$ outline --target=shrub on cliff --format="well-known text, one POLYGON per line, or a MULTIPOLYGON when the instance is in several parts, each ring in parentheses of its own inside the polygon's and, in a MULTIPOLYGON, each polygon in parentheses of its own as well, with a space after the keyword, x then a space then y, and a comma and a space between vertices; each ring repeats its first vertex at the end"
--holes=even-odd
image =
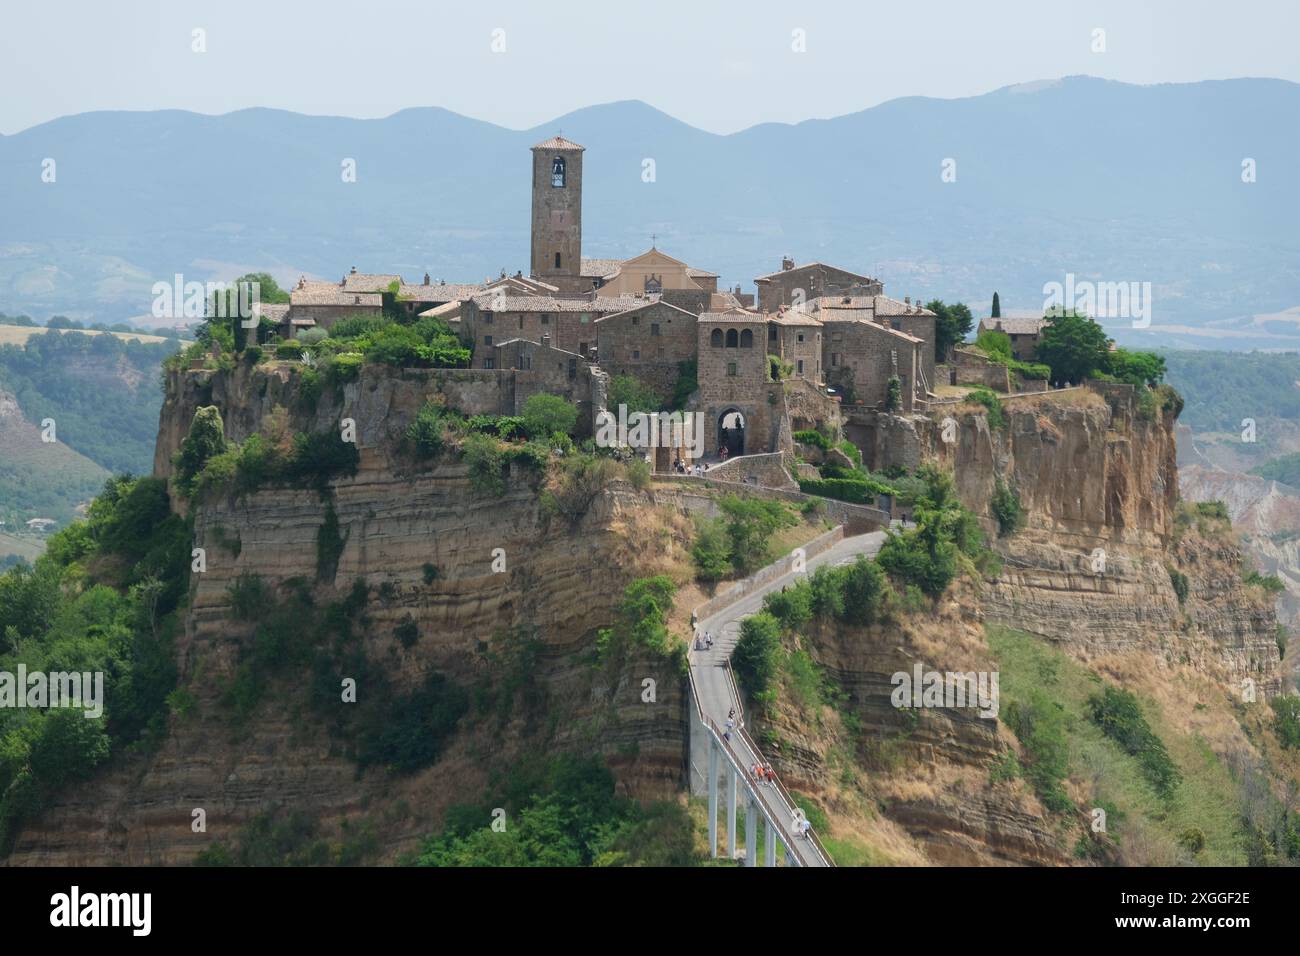
POLYGON ((736 572, 748 574, 771 562, 771 538, 779 530, 798 525, 798 519, 782 502, 728 495, 718 502, 731 547, 731 560, 736 572))
POLYGON ((995 392, 985 387, 975 389, 967 395, 967 399, 983 406, 987 411, 987 418, 990 429, 997 430, 1004 430, 1007 425, 1007 418, 1001 401, 995 392))
POLYGON ((614 626, 599 630, 597 638, 597 654, 603 660, 624 655, 630 648, 641 648, 661 657, 676 659, 680 663, 684 663, 684 643, 674 639, 667 626, 668 615, 672 609, 676 586, 666 574, 633 580, 625 589, 622 599, 616 609, 614 626))
POLYGON ((1010 536, 1022 526, 1024 519, 1023 511, 1018 495, 1000 476, 996 479, 994 493, 990 501, 990 509, 998 524, 999 537, 1010 536))
POLYGON ((562 517, 572 523, 580 521, 587 513, 595 500, 620 474, 620 466, 613 459, 576 454, 561 460, 552 467, 539 502, 543 515, 562 517))
POLYGON ((1020 741, 1029 760, 1024 770, 1025 777, 1048 809, 1058 813, 1073 809, 1073 804, 1063 785, 1069 769, 1069 741, 1067 733, 1067 720, 1063 707, 1042 690, 1035 688, 1028 693, 1023 701, 1014 701, 1004 708, 1005 721, 1020 741))
POLYGON ((730 540, 723 523, 720 519, 705 519, 701 518, 696 521, 696 536, 692 548, 692 559, 697 579, 706 583, 719 581, 732 571, 730 540))
POLYGON ((555 434, 572 435, 578 421, 578 409, 572 403, 560 396, 543 393, 537 393, 528 398, 521 409, 525 429, 529 436, 537 439, 546 440, 555 434))
POLYGON ((740 636, 732 655, 732 665, 738 681, 751 695, 758 696, 767 691, 777 671, 781 646, 781 629, 779 621, 768 613, 761 612, 742 620, 740 636))
POLYGON ((1181 781, 1181 775, 1162 742, 1151 729, 1144 716, 1137 699, 1130 691, 1108 685, 1102 693, 1091 696, 1088 701, 1089 717, 1127 753, 1137 759, 1145 776, 1160 795, 1169 798, 1181 781))
POLYGON ((1290 749, 1300 749, 1300 696, 1293 694, 1271 698, 1270 704, 1274 713, 1274 729, 1283 747, 1290 749))
POLYGON ((466 437, 462 446, 462 451, 469 468, 469 480, 474 491, 487 496, 500 497, 504 495, 506 488, 505 471, 507 460, 501 444, 496 438, 482 434, 471 434, 466 437))
POLYGON ((210 459, 226 450, 223 421, 217 406, 202 406, 196 410, 188 434, 173 459, 176 484, 183 494, 191 494, 195 479, 210 459))

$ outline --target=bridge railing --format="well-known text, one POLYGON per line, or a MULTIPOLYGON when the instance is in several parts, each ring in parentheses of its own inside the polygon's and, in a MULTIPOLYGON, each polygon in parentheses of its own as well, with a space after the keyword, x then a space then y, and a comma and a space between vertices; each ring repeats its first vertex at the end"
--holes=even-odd
MULTIPOLYGON (((807 832, 808 841, 826 866, 835 866, 834 862, 817 835, 814 829, 810 826, 807 832)), ((796 809, 802 814, 802 810, 784 784, 779 775, 774 775, 777 787, 793 819, 796 809)), ((726 672, 733 696, 737 703, 737 715, 743 719, 743 707, 742 700, 729 658, 726 663, 726 672)), ((763 753, 745 728, 742 720, 737 720, 737 727, 753 752, 761 758, 763 753)))

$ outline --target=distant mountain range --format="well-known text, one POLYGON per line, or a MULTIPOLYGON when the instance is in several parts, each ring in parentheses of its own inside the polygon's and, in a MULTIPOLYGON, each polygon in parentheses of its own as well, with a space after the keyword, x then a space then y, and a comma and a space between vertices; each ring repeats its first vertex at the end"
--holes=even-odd
POLYGON ((1153 328, 1137 334, 1121 319, 1110 329, 1121 341, 1241 348, 1300 348, 1300 178, 1294 174, 1300 149, 1300 84, 1254 79, 1143 86, 1070 76, 961 99, 904 98, 834 119, 757 126, 728 136, 704 133, 635 100, 589 107, 527 131, 510 130, 436 108, 409 109, 380 120, 311 116, 261 108, 212 117, 180 111, 87 113, 63 118, 0 139, 0 310, 113 322, 147 315, 152 284, 178 273, 205 281, 265 268, 286 282, 304 275, 333 278, 349 269, 469 281, 528 266, 529 146, 558 132, 585 145, 584 255, 625 258, 649 248, 652 233, 662 250, 746 287, 789 255, 800 261, 823 260, 882 277, 890 294, 965 300, 983 315, 996 288, 1005 309, 1036 309, 1050 281, 1152 282, 1153 328), (1258 181, 1242 183, 1242 162, 1254 159, 1258 181), (342 182, 343 160, 356 160, 356 183, 342 182), (42 161, 54 159, 56 182, 41 182, 42 161), (941 178, 945 159, 955 160, 956 182, 941 178), (645 159, 654 160, 654 182, 644 182, 645 159))

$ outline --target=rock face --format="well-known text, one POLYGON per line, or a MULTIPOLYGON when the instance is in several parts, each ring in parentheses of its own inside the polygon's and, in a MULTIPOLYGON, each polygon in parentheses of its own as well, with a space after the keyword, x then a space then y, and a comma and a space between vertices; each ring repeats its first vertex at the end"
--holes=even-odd
MULTIPOLYGON (((195 546, 206 549, 207 571, 193 575, 183 634, 177 638, 180 682, 196 701, 189 715, 174 718, 158 751, 117 762, 90 782, 70 789, 18 838, 11 864, 185 864, 215 841, 229 841, 257 815, 277 807, 306 813, 337 837, 345 821, 377 827, 380 860, 392 861, 434 830, 448 804, 480 799, 491 773, 538 754, 569 751, 605 755, 623 792, 644 798, 673 796, 683 786, 688 725, 682 676, 667 659, 635 655, 607 665, 593 660, 595 629, 609 624, 627 581, 635 575, 616 527, 638 496, 629 489, 601 494, 577 524, 549 522, 539 513, 536 477, 512 473, 503 498, 476 494, 461 462, 422 467, 403 457, 394 438, 430 395, 458 388, 464 383, 399 373, 347 385, 343 405, 357 423, 360 467, 356 476, 332 481, 326 490, 267 489, 239 498, 212 498, 193 508, 195 546), (509 686, 505 703, 488 716, 471 709, 435 765, 405 777, 375 767, 362 773, 306 703, 311 674, 280 676, 241 730, 221 698, 256 625, 233 617, 229 587, 243 574, 255 574, 275 590, 296 579, 309 582, 318 607, 338 598, 359 578, 370 588, 360 643, 367 658, 382 667, 395 692, 409 690, 435 670, 467 688, 509 686), (318 535, 331 508, 343 543, 335 563, 318 560, 318 535), (396 628, 412 621, 419 637, 409 648, 394 638, 396 628), (192 832, 192 811, 205 810, 207 833, 192 832), (654 680, 654 702, 643 701, 646 679, 654 680)), ((221 375, 190 374, 169 392, 160 427, 159 474, 164 475, 198 405, 220 401, 228 437, 242 438, 261 427, 274 409, 299 406, 288 375, 238 372, 239 389, 221 375)), ((319 411, 294 415, 294 427, 331 427, 342 410, 325 395, 319 411)))
POLYGON ((1169 660, 1191 657, 1227 682, 1250 678, 1275 693, 1281 684, 1271 597, 1241 582, 1241 550, 1234 544, 1204 540, 1191 531, 1181 536, 1175 526, 1178 480, 1174 417, 1166 412, 1144 418, 1129 386, 1107 386, 1100 393, 1084 389, 1004 400, 1005 429, 991 429, 983 412, 957 417, 954 442, 943 442, 941 424, 924 420, 919 428, 929 456, 952 465, 960 497, 983 520, 992 538, 998 530, 991 503, 1000 485, 1015 492, 1025 514, 1024 529, 995 542, 1004 559, 1004 571, 981 598, 986 619, 1050 637, 1083 653, 1142 651, 1169 660), (1173 589, 1171 569, 1187 575, 1190 593, 1182 605, 1173 589))

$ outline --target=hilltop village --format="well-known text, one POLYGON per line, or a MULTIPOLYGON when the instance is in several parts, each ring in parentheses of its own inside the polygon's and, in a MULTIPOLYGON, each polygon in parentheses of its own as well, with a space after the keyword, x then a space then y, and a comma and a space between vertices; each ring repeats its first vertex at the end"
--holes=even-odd
POLYGON ((542 389, 564 395, 580 407, 587 427, 605 403, 611 377, 630 377, 661 397, 671 396, 684 376, 693 376, 695 386, 681 411, 703 415, 703 446, 659 449, 655 465, 665 471, 671 462, 790 451, 796 430, 841 425, 840 407, 908 413, 923 410, 935 395, 935 314, 907 295, 901 301, 885 295, 881 280, 819 262, 801 264, 783 257, 778 270, 755 278, 757 296, 718 287, 718 274, 679 260, 654 246, 631 259, 586 258, 582 243, 583 146, 558 136, 532 146, 531 268, 481 283, 452 283, 426 275, 414 285, 399 275, 351 272, 336 283, 299 279, 286 304, 260 305, 261 318, 273 321, 284 340, 360 315, 381 315, 387 297, 412 318, 431 316, 444 320, 471 349, 473 368, 540 373, 542 389))

